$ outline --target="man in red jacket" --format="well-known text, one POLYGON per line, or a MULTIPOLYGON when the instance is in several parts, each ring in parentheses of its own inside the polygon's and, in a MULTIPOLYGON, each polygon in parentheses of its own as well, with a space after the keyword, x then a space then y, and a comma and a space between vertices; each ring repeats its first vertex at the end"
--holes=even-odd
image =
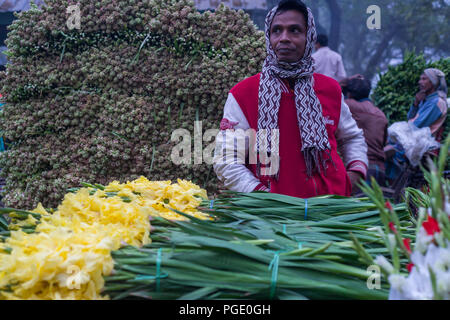
POLYGON ((344 100, 338 82, 326 76, 314 73, 314 64, 311 56, 317 36, 312 13, 300 0, 284 0, 267 14, 265 27, 267 56, 261 73, 241 81, 230 91, 224 110, 224 114, 221 124, 221 132, 217 135, 214 163, 214 169, 218 177, 228 189, 241 192, 266 191, 304 198, 327 194, 333 194, 349 196, 353 185, 366 175, 368 162, 367 149, 362 130, 358 128, 344 100))

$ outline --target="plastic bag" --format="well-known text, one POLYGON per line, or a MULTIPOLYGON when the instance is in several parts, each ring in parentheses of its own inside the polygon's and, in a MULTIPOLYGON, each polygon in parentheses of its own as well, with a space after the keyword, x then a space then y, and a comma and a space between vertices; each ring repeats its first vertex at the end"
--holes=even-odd
POLYGON ((439 148, 441 145, 434 138, 431 134, 430 127, 418 128, 411 123, 403 121, 404 122, 397 122, 391 125, 388 130, 389 137, 395 142, 400 144, 405 149, 405 155, 408 159, 411 165, 418 166, 423 156, 427 151, 439 148))

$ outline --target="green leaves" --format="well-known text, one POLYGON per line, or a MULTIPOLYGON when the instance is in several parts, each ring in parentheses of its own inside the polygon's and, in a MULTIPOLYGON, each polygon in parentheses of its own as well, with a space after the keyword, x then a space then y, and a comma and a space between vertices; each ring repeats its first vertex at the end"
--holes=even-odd
MULTIPOLYGON (((400 121, 406 121, 408 112, 414 99, 414 97, 418 90, 418 80, 425 69, 433 67, 442 70, 446 75, 450 74, 450 59, 448 58, 432 62, 426 61, 423 55, 417 55, 412 52, 405 52, 403 63, 394 66, 390 66, 384 74, 380 75, 380 79, 372 95, 374 102, 385 114, 388 119, 390 124, 400 121)), ((446 76, 447 84, 450 87, 450 77, 446 76)), ((449 129, 447 125, 446 136, 449 129)))
POLYGON ((8 223, 5 218, 4 218, 2 214, 0 214, 0 232, 3 231, 7 231, 8 229, 8 223))
MULTIPOLYGON (((308 220, 304 220, 305 200, 276 194, 260 193, 243 194, 227 193, 233 197, 222 197, 214 201, 213 209, 206 212, 217 216, 214 221, 204 221, 191 218, 190 222, 171 221, 167 228, 157 228, 157 234, 152 234, 153 242, 140 249, 129 247, 113 252, 117 273, 106 279, 106 292, 115 299, 134 296, 156 299, 172 294, 171 299, 216 299, 222 297, 234 299, 269 299, 272 288, 277 299, 387 299, 387 290, 368 290, 366 283, 368 275, 365 269, 365 263, 373 261, 373 255, 390 253, 383 245, 383 240, 373 226, 382 224, 374 204, 365 199, 356 199, 337 197, 321 197, 308 199, 308 220), (139 286, 139 281, 130 278, 130 274, 154 274, 155 256, 160 247, 164 251, 160 269, 169 276, 161 281, 161 292, 156 292, 155 281, 147 280, 145 289, 139 286), (269 268, 276 256, 278 269, 269 268), (362 249, 366 260, 361 262, 358 253, 362 249), (359 246, 354 247, 351 240, 357 239, 359 246), (135 285, 135 290, 124 284, 135 285), (123 288, 130 288, 125 294, 123 288)), ((401 224, 409 217, 405 205, 395 206, 401 224)), ((204 206, 209 208, 209 203, 205 201, 204 206)))

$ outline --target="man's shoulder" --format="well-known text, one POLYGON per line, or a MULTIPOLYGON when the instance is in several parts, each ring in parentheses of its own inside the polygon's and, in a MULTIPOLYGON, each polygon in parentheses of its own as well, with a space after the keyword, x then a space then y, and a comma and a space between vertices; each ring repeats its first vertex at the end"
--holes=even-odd
POLYGON ((320 52, 325 55, 329 58, 341 58, 341 55, 337 52, 328 47, 320 49, 314 53, 318 53, 320 52))
POLYGON ((376 118, 380 121, 384 123, 388 123, 388 121, 383 111, 374 104, 371 100, 367 100, 363 102, 361 102, 351 98, 347 98, 346 100, 345 98, 345 102, 349 107, 352 113, 353 111, 363 113, 376 118))
POLYGON ((388 122, 387 118, 385 114, 379 107, 374 104, 372 100, 369 100, 370 104, 373 108, 378 116, 383 119, 386 123, 388 122))
POLYGON ((424 100, 426 106, 428 107, 432 106, 437 105, 442 98, 437 94, 429 96, 424 100))
POLYGON ((245 92, 247 92, 259 89, 260 73, 256 74, 243 80, 236 84, 230 91, 233 95, 239 94, 245 92))
POLYGON ((341 88, 338 82, 334 79, 330 77, 320 73, 314 73, 313 76, 315 89, 319 89, 320 91, 333 92, 339 92, 340 95, 341 93, 341 88))
POLYGON ((330 56, 333 55, 331 56, 336 56, 341 57, 341 56, 337 51, 333 50, 330 48, 329 47, 327 52, 330 56))
POLYGON ((378 117, 380 121, 387 124, 388 122, 387 118, 384 112, 379 108, 371 102, 370 102, 373 109, 374 114, 378 117))
POLYGON ((370 106, 366 104, 352 98, 345 98, 344 101, 349 108, 352 114, 356 115, 357 114, 367 114, 374 113, 369 111, 374 111, 370 106))
POLYGON ((437 103, 438 108, 440 109, 441 113, 446 114, 447 114, 448 108, 447 102, 444 98, 440 97, 439 96, 437 103))

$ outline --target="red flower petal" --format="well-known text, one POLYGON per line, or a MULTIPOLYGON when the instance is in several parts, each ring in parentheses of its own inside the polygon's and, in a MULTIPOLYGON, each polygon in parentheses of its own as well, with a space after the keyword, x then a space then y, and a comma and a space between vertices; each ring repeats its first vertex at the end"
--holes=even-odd
POLYGON ((388 201, 385 202, 385 206, 388 210, 392 211, 393 209, 393 208, 390 202, 388 201))
POLYGON ((408 252, 410 253, 412 252, 411 249, 410 244, 410 240, 408 237, 407 239, 403 239, 403 243, 405 246, 408 252))
POLYGON ((414 268, 414 264, 413 263, 409 263, 406 267, 409 273, 410 271, 411 273, 413 266, 414 268))
POLYGON ((441 231, 438 224, 437 220, 430 216, 429 215, 427 221, 423 222, 422 226, 424 227, 428 235, 434 235, 437 231, 437 233, 441 231))
POLYGON ((390 230, 396 234, 397 232, 397 231, 393 222, 389 222, 389 226, 390 230))

